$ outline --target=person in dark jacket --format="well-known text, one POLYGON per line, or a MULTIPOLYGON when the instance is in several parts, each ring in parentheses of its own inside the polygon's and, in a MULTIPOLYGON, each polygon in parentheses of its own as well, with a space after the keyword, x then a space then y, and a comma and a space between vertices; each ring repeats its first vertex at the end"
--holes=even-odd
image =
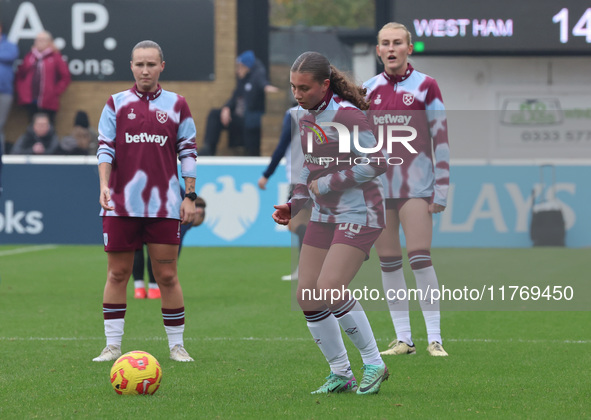
POLYGON ((13 64, 19 55, 18 47, 13 43, 7 40, 6 35, 2 33, 2 25, 0 22, 0 196, 2 192, 1 174, 2 170, 2 155, 4 151, 4 127, 12 105, 13 97, 14 72, 13 68, 13 64))
POLYGON ((13 43, 8 41, 7 37, 2 31, 2 26, 0 22, 0 149, 2 149, 4 144, 4 127, 12 105, 13 100, 14 80, 14 72, 13 65, 19 54, 19 48, 13 43))
POLYGON ((26 131, 15 143, 11 150, 11 154, 26 155, 52 155, 59 151, 59 140, 52 126, 48 115, 42 113, 38 113, 33 116, 33 121, 26 131))
POLYGON ((88 115, 85 111, 80 110, 75 114, 74 124, 69 135, 65 136, 61 139, 59 154, 70 155, 96 155, 98 147, 98 134, 95 130, 91 128, 88 115))
POLYGON ((261 118, 265 111, 265 93, 278 91, 275 87, 269 84, 264 66, 261 61, 256 58, 253 51, 248 50, 237 56, 236 67, 237 82, 236 87, 231 97, 221 109, 212 109, 208 116, 203 147, 199 151, 200 156, 215 155, 221 131, 225 129, 229 130, 229 147, 234 148, 244 146, 246 156, 260 156, 261 118))
POLYGON ((24 106, 27 110, 31 119, 34 114, 42 112, 48 115, 52 124, 55 124, 55 115, 60 106, 60 97, 64 92, 71 81, 71 77, 67 65, 62 56, 54 44, 51 34, 45 30, 36 35, 31 51, 24 58, 16 73, 16 89, 18 96, 18 104, 24 106))

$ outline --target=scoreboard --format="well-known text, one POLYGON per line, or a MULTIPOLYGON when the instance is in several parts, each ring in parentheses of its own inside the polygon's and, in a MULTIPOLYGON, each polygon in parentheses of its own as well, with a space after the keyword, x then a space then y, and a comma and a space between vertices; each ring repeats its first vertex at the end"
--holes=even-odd
POLYGON ((391 20, 405 24, 412 34, 415 54, 434 55, 591 55, 591 0, 455 0, 451 1, 435 0, 393 0, 391 20))

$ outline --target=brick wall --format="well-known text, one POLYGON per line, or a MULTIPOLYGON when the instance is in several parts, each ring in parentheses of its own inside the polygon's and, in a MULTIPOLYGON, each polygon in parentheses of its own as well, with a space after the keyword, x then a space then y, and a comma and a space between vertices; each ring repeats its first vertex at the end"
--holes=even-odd
MULTIPOLYGON (((215 0, 215 66, 216 80, 212 82, 175 82, 163 81, 162 86, 167 90, 173 91, 185 96, 191 110, 197 126, 197 145, 201 145, 205 128, 205 120, 209 111, 213 107, 220 107, 230 96, 235 84, 234 64, 236 53, 236 4, 236 0, 215 0)), ((77 110, 84 110, 88 113, 92 127, 96 128, 103 108, 109 96, 113 93, 128 89, 133 83, 133 77, 130 70, 128 82, 122 82, 80 81, 71 83, 61 100, 61 107, 56 120, 56 129, 60 138, 70 132, 77 110)), ((26 129, 28 122, 28 118, 25 110, 17 105, 13 105, 5 130, 7 142, 14 142, 26 129)), ((198 54, 198 51, 187 51, 186 54, 198 54)), ((227 141, 223 139, 221 145, 225 145, 227 141)))

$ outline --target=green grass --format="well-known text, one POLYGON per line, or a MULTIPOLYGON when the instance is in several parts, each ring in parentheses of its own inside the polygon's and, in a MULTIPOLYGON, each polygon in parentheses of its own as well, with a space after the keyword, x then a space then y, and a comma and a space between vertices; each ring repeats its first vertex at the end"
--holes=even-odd
MULTIPOLYGON (((186 314, 185 346, 197 363, 181 364, 170 361, 158 301, 129 299, 123 350, 144 350, 153 354, 163 366, 163 382, 155 396, 121 397, 114 392, 109 382, 110 363, 94 363, 90 360, 104 347, 101 306, 107 259, 101 247, 70 246, 6 255, 8 251, 22 246, 0 246, 0 419, 49 418, 208 418, 383 419, 396 417, 419 418, 591 418, 591 311, 519 311, 519 303, 505 311, 456 310, 442 312, 442 329, 449 358, 432 358, 426 352, 426 334, 420 311, 410 312, 418 355, 386 358, 391 376, 377 396, 337 395, 313 396, 308 393, 318 387, 329 372, 325 360, 311 339, 302 314, 292 309, 292 284, 278 280, 290 270, 290 249, 277 248, 185 248, 178 267, 185 296, 186 314)), ((487 249, 437 249, 432 252, 440 282, 455 281, 455 285, 486 281, 509 285, 586 278, 588 250, 552 249, 505 250, 487 249)), ((373 309, 367 312, 380 348, 384 348, 394 335, 389 314, 373 309)), ((345 339, 355 374, 361 379, 361 359, 355 348, 345 339)), ((374 256, 366 265, 370 270, 377 262, 374 256)))

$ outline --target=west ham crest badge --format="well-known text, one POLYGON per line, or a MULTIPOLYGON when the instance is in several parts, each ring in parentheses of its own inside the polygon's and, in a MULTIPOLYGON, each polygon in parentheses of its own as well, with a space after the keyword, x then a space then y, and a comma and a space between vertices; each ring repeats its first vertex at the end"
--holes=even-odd
POLYGON ((410 93, 405 93, 403 96, 403 102, 406 106, 410 106, 414 101, 414 95, 410 93))
POLYGON ((168 115, 165 111, 161 111, 159 110, 157 111, 156 112, 157 119, 160 123, 165 124, 168 119, 168 115))

